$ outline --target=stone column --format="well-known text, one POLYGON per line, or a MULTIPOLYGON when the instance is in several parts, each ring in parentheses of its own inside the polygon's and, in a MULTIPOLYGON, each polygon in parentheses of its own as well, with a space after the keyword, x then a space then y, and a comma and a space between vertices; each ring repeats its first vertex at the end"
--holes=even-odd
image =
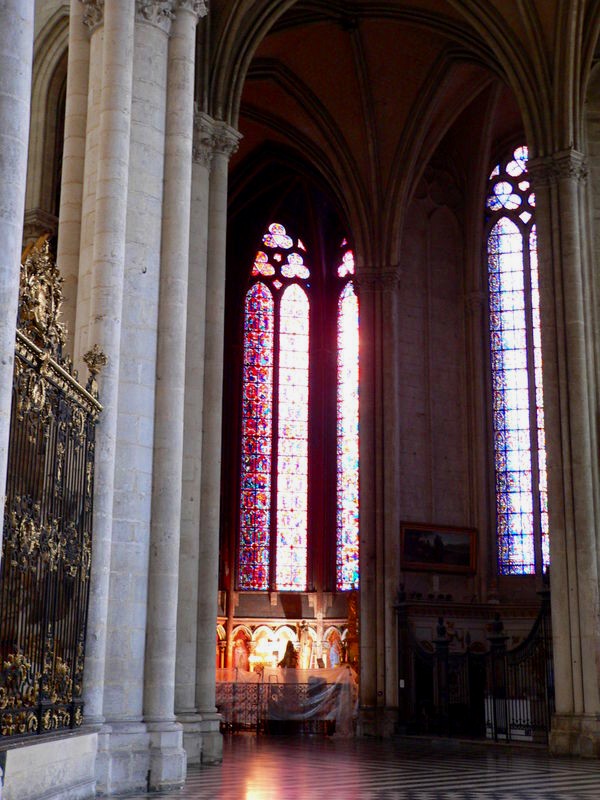
POLYGON ((360 595, 359 618, 360 656, 360 706, 359 725, 363 734, 387 735, 394 726, 394 708, 397 704, 396 674, 395 621, 391 606, 396 592, 396 566, 398 555, 391 544, 398 539, 399 513, 397 498, 398 451, 397 406, 398 390, 395 345, 397 341, 397 294, 399 271, 397 267, 366 267, 358 265, 356 280, 360 306, 361 347, 360 358, 360 595))
POLYGON ((381 393, 383 412, 379 418, 380 449, 383 455, 383 514, 380 540, 381 552, 378 566, 381 584, 379 613, 383 622, 379 645, 383 661, 379 669, 379 681, 384 691, 381 731, 385 737, 394 733, 398 717, 397 619, 393 606, 398 591, 397 570, 400 548, 398 532, 400 525, 401 511, 398 500, 400 436, 399 431, 399 377, 400 361, 398 353, 399 333, 399 288, 401 273, 398 265, 384 265, 381 276, 381 393))
MULTIPOLYGON (((5 0, 0 6, 0 238, 2 244, 2 262, 0 269, 0 519, 4 519, 4 505, 9 437, 16 322, 17 314, 26 180, 32 69, 34 0, 5 0)), ((2 538, 0 533, 0 560, 2 538)))
POLYGON ((63 316, 68 332, 67 346, 72 356, 74 351, 73 344, 76 328, 76 308, 81 232, 82 204, 86 139, 89 67, 90 63, 90 45, 88 33, 83 23, 81 0, 71 0, 70 7, 69 41, 63 157, 57 253, 57 260, 63 279, 63 316))
POLYGON ((107 626, 110 645, 107 655, 104 694, 104 714, 111 733, 100 740, 97 775, 99 791, 106 794, 146 790, 150 764, 150 739, 144 720, 144 685, 153 466, 156 378, 156 361, 164 171, 168 44, 172 18, 172 3, 161 0, 138 0, 131 4, 134 22, 133 37, 133 71, 129 149, 129 187, 126 211, 126 238, 124 288, 126 301, 123 305, 118 400, 117 438, 114 457, 115 487, 112 514, 113 525, 107 626))
POLYGON ((360 654, 360 703, 359 728, 364 735, 388 735, 392 732, 397 711, 395 614, 392 607, 396 593, 396 568, 399 546, 393 544, 398 541, 399 516, 397 487, 399 434, 397 426, 398 414, 397 356, 395 349, 397 339, 397 294, 399 275, 398 267, 358 267, 356 279, 360 306, 361 349, 360 354, 360 591, 359 622, 360 654))
POLYGON ((555 669, 556 709, 550 736, 550 747, 553 752, 600 757, 600 701, 598 657, 600 649, 597 514, 594 491, 598 443, 593 362, 594 332, 591 279, 582 237, 588 223, 584 157, 573 149, 532 160, 528 166, 536 192, 539 262, 545 422, 548 469, 553 640, 555 669))
POLYGON ((184 732, 184 745, 189 763, 200 763, 202 749, 201 720, 196 704, 196 669, 199 559, 200 505, 202 459, 202 431, 204 376, 204 358, 208 217, 210 166, 212 158, 212 119, 198 112, 194 122, 188 300, 186 346, 185 396, 180 556, 179 561, 179 592, 177 614, 177 642, 175 710, 184 732))
POLYGON ((164 186, 155 415, 151 541, 150 552, 144 698, 144 717, 151 736, 149 786, 153 789, 183 785, 187 760, 182 745, 182 729, 174 717, 178 579, 182 486, 186 330, 193 132, 195 31, 200 14, 206 15, 205 3, 188 0, 177 0, 169 45, 164 186))
MULTIPOLYGON (((495 549, 495 525, 490 515, 490 490, 488 477, 487 428, 491 396, 482 396, 481 387, 486 385, 486 366, 489 370, 489 351, 484 334, 488 324, 487 293, 477 288, 467 293, 465 299, 466 339, 467 345, 468 437, 470 458, 468 463, 469 477, 469 489, 468 493, 470 517, 470 522, 476 521, 480 532, 489 532, 489 535, 480 535, 478 542, 478 568, 477 589, 480 598, 485 601, 497 601, 497 576, 495 571, 490 575, 489 564, 497 562, 497 557, 489 551, 495 549)), ((477 252, 477 265, 481 272, 481 254, 477 252)))
MULTIPOLYGON (((133 54, 133 9, 118 0, 104 0, 104 67, 100 105, 100 127, 93 255, 92 313, 90 327, 90 337, 107 356, 108 362, 101 376, 99 389, 104 409, 97 428, 96 445, 93 529, 94 539, 87 635, 84 693, 86 718, 88 722, 103 722, 105 670, 114 488, 121 328, 125 258, 125 224, 127 203, 133 54)), ((99 12, 94 17, 94 25, 100 21, 102 4, 87 3, 88 8, 99 12)))
POLYGON ((228 165, 230 157, 236 151, 241 135, 224 122, 216 121, 214 125, 213 155, 210 179, 206 300, 205 355, 200 534, 199 566, 198 627, 196 681, 196 699, 198 711, 202 717, 202 763, 216 763, 222 759, 222 741, 215 704, 216 661, 215 657, 218 580, 222 409, 223 361, 228 165))
MULTIPOLYGON (((73 339, 73 356, 76 367, 81 369, 83 355, 89 347, 89 331, 91 316, 92 273, 96 207, 96 191, 100 126, 100 108, 102 88, 104 37, 103 6, 96 0, 80 0, 84 4, 83 21, 90 37, 89 67, 88 76, 88 93, 86 113, 85 151, 84 158, 80 224, 80 239, 78 247, 79 266, 76 285, 77 292, 76 301, 75 327, 72 333, 73 339)), ((75 24, 75 20, 71 18, 71 25, 75 24)), ((67 247, 66 240, 63 246, 67 247)))

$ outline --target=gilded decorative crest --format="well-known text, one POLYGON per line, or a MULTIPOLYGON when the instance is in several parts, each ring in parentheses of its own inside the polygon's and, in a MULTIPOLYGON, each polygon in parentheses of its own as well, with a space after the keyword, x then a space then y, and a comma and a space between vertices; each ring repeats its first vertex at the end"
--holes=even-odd
POLYGON ((84 354, 83 359, 87 366, 90 373, 90 377, 86 388, 94 397, 98 397, 98 387, 96 379, 97 374, 107 365, 107 357, 100 349, 97 344, 95 344, 89 351, 84 354))
POLYGON ((58 361, 65 341, 65 328, 59 320, 63 300, 62 293, 62 278, 51 254, 48 235, 43 235, 25 255, 21 270, 18 328, 40 348, 50 353, 58 361))

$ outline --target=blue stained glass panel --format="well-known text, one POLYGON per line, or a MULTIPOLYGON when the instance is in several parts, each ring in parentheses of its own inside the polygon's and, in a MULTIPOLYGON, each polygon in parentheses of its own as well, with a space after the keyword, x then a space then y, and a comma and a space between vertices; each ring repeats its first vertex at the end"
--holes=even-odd
POLYGON ((523 237, 517 225, 508 217, 501 217, 492 228, 488 238, 490 311, 493 381, 494 387, 493 398, 495 435, 496 499, 498 514, 499 566, 501 574, 527 574, 535 571, 534 538, 532 519, 532 465, 529 408, 529 384, 523 268, 523 237), (514 435, 518 430, 528 434, 522 440, 514 435), (503 517, 502 509, 510 509, 510 513, 503 517))
POLYGON ((545 444, 536 230, 533 218, 535 199, 527 173, 528 148, 519 146, 507 161, 497 165, 490 176, 490 192, 486 205, 494 225, 488 239, 488 270, 490 313, 489 317, 492 373, 492 390, 499 548, 499 566, 501 574, 529 574, 536 570, 536 537, 540 537, 542 570, 549 565, 547 479, 545 444))

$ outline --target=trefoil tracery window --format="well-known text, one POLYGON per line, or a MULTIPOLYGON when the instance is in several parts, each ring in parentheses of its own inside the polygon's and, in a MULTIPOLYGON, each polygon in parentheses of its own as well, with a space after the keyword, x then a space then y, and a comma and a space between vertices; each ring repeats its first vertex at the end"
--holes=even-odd
MULTIPOLYGON (((311 418, 325 406, 311 396, 311 361, 324 345, 313 347, 312 339, 327 336, 312 320, 314 288, 309 256, 302 239, 291 237, 283 224, 271 222, 254 257, 244 302, 238 556, 237 561, 237 585, 240 590, 306 591, 309 587, 310 546, 315 537, 328 532, 311 529, 310 499, 317 495, 316 483, 322 480, 319 452, 320 442, 311 442, 311 418)), ((358 585, 358 303, 352 280, 354 268, 353 253, 344 239, 337 275, 336 402, 336 476, 335 585, 338 590, 350 590, 358 585)))
POLYGON ((543 396, 535 199, 527 171, 528 150, 522 146, 515 149, 508 158, 496 165, 490 176, 487 200, 487 257, 488 275, 496 509, 499 573, 503 575, 522 575, 545 571, 549 563, 547 489, 543 396))

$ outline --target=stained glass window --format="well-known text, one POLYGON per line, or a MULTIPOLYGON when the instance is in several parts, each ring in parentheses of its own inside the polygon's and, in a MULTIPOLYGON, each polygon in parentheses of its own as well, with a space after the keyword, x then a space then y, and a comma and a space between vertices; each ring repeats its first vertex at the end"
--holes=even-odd
POLYGON ((308 488, 309 331, 309 300, 303 285, 311 273, 305 262, 306 248, 299 239, 296 245, 281 223, 272 223, 263 237, 251 270, 251 284, 245 299, 242 422, 241 448, 242 452, 238 562, 238 585, 240 589, 264 590, 275 587, 280 590, 305 590, 307 582, 308 488))
POLYGON ((544 444, 544 426, 539 298, 535 220, 535 199, 527 176, 527 149, 519 146, 507 160, 496 165, 490 176, 490 189, 486 203, 490 228, 487 242, 493 419, 499 573, 504 574, 532 574, 545 568, 549 561, 546 464, 544 444))
POLYGON ((243 371, 241 497, 239 564, 239 585, 241 589, 267 589, 269 585, 271 493, 272 456, 271 449, 273 414, 272 400, 273 390, 273 363, 274 301, 270 290, 262 283, 255 283, 248 292, 246 297, 244 318, 244 348, 243 371))
MULTIPOLYGON (((336 555, 336 584, 338 590, 348 590, 358 587, 359 575, 359 411, 358 388, 359 345, 358 341, 359 321, 358 299, 355 293, 353 283, 349 279, 341 291, 338 303, 337 334, 337 474, 336 555)), ((354 260, 352 251, 347 249, 338 268, 338 277, 343 278, 354 274, 354 260)))
POLYGON ((345 240, 338 270, 316 282, 309 249, 278 221, 268 227, 253 258, 244 304, 239 522, 237 584, 239 590, 305 591, 313 582, 308 570, 311 544, 321 538, 317 551, 326 556, 328 535, 335 552, 336 574, 330 578, 340 592, 358 586, 358 301, 353 287, 354 257, 345 240), (325 417, 330 401, 310 396, 313 382, 333 401, 337 398, 337 415, 329 421, 337 430, 337 439, 321 436, 329 423, 325 417), (337 325, 334 329, 324 323, 324 308, 336 309, 337 325), (336 347, 337 356, 330 369, 317 356, 336 347), (322 521, 328 518, 336 502, 336 528, 328 532, 322 521), (324 452, 325 441, 337 442, 337 458, 324 452), (327 301, 327 291, 338 291, 334 306, 327 301), (328 342, 329 331, 337 330, 337 340, 328 342), (311 450, 311 431, 320 433, 311 450), (321 302, 319 315, 313 314, 313 304, 321 302), (337 490, 333 499, 331 490, 335 482, 337 490))
POLYGON ((278 406, 277 465, 277 513, 276 586, 282 590, 302 590, 306 588, 307 578, 308 429, 309 388, 308 382, 309 328, 309 304, 305 291, 296 284, 292 284, 283 293, 280 308, 280 351, 278 406))

